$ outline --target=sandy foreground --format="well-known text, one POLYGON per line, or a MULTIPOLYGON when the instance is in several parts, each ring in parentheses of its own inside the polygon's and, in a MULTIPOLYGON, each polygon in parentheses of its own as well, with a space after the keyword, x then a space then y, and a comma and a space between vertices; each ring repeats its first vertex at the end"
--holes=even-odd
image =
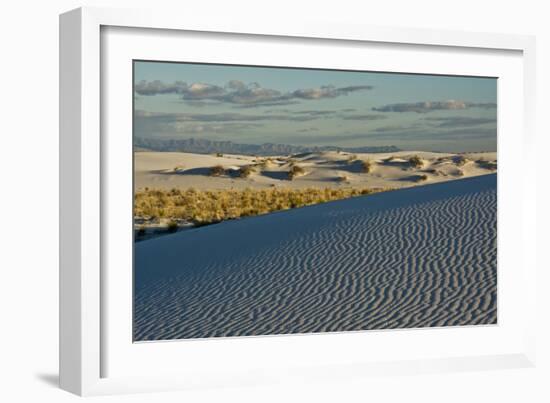
POLYGON ((294 188, 354 186, 380 188, 399 188, 464 178, 492 173, 496 170, 496 153, 478 153, 454 154, 416 151, 405 151, 388 154, 354 154, 333 151, 317 153, 306 153, 299 155, 273 157, 269 158, 240 155, 225 155, 221 156, 171 152, 135 152, 135 190, 146 188, 170 189, 175 188, 194 188, 199 190, 261 188, 277 186, 294 188), (294 164, 303 168, 304 173, 292 180, 288 180, 288 172, 294 164), (254 166, 254 172, 247 178, 238 178, 238 169, 244 166, 254 166), (226 170, 227 174, 215 177, 210 175, 211 168, 219 165, 226 170), (409 162, 409 158, 416 155, 422 159, 422 166, 416 167, 409 162), (366 174, 362 169, 362 161, 371 161, 372 170, 366 174))
POLYGON ((460 325, 495 324, 497 315, 496 173, 342 200, 197 228, 135 244, 135 289, 134 336, 136 340, 151 340, 256 335, 460 325))

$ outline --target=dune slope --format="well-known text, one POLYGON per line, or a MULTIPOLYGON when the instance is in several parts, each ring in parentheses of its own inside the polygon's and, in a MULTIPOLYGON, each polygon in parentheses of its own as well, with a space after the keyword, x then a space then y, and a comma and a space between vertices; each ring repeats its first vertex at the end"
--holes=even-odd
POLYGON ((399 328, 496 323, 497 256, 496 237, 496 173, 477 177, 365 196, 204 227, 135 244, 135 289, 134 336, 136 340, 152 340, 399 328))

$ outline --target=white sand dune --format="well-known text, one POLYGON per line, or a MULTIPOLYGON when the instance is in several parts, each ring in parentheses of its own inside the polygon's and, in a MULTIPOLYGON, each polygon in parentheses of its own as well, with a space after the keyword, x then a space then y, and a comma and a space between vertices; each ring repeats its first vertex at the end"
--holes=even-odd
POLYGON ((276 334, 457 325, 496 324, 497 271, 496 262, 496 173, 476 177, 376 194, 217 224, 142 242, 135 245, 135 340, 151 340, 276 334))
POLYGON ((405 151, 389 154, 353 154, 342 152, 330 151, 268 158, 242 155, 226 155, 219 157, 211 155, 171 152, 135 152, 135 185, 138 190, 146 187, 163 189, 178 188, 193 188, 206 190, 223 189, 265 188, 274 186, 295 188, 316 187, 344 187, 403 188, 417 185, 419 176, 424 175, 425 179, 421 184, 434 183, 492 173, 497 168, 487 162, 496 162, 496 153, 481 153, 455 154, 415 151, 405 151), (255 166, 253 174, 246 178, 240 178, 236 175, 209 176, 210 168, 220 165, 230 172, 246 165, 255 166), (302 167, 306 172, 292 181, 288 180, 288 172, 293 164, 302 167), (421 157, 423 163, 422 167, 413 167, 407 160, 414 155, 421 157), (369 160, 372 164, 372 171, 368 173, 362 172, 361 162, 369 160), (394 157, 394 161, 386 161, 390 157, 394 157), (263 162, 261 167, 256 164, 263 162))

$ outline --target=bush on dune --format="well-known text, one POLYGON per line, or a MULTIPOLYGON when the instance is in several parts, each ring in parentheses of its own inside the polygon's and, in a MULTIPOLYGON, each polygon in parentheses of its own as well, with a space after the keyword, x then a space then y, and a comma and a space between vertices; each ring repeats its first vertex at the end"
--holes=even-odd
POLYGON ((493 171, 497 170, 497 161, 489 161, 482 158, 476 161, 476 163, 482 168, 487 169, 493 171))
POLYGON ((429 178, 429 176, 425 174, 420 174, 416 175, 413 175, 405 179, 414 182, 423 182, 428 180, 429 178))
POLYGON ((135 196, 134 216, 143 218, 166 217, 172 219, 174 230, 177 230, 177 221, 182 220, 199 225, 211 224, 230 219, 264 214, 276 211, 284 210, 374 193, 390 189, 350 188, 314 188, 300 189, 278 188, 259 189, 199 191, 194 189, 187 189, 183 190, 173 189, 169 191, 159 190, 138 191, 135 196))
POLYGON ((288 178, 289 180, 293 180, 296 177, 304 174, 305 172, 305 170, 301 167, 297 165, 292 165, 292 166, 288 173, 288 178))
POLYGON ((243 166, 240 168, 239 169, 238 174, 239 172, 239 177, 244 178, 246 178, 250 176, 254 171, 254 169, 250 166, 246 165, 248 166, 243 166))
POLYGON ((146 235, 146 231, 145 227, 141 226, 140 226, 136 232, 136 237, 141 238, 145 236, 146 235))
POLYGON ((460 167, 465 165, 465 164, 469 162, 469 161, 465 156, 461 155, 460 155, 455 158, 455 164, 460 167))
POLYGON ((178 228, 178 224, 175 220, 171 220, 168 224, 167 228, 168 232, 176 232, 178 228))
POLYGON ((337 181, 339 182, 348 183, 349 181, 349 177, 346 175, 341 175, 337 177, 337 181))
POLYGON ((364 173, 370 173, 372 170, 372 162, 369 160, 363 160, 365 161, 361 161, 361 171, 364 173))
POLYGON ((423 160, 419 157, 419 156, 415 155, 409 158, 409 162, 413 167, 417 168, 421 168, 424 164, 423 160))

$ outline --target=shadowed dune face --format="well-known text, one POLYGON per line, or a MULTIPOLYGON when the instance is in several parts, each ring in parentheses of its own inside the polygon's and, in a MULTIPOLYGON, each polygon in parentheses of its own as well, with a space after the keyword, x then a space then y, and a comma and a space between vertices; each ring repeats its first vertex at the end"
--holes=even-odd
POLYGON ((495 324, 497 316, 496 174, 482 176, 344 200, 204 227, 135 244, 135 274, 134 337, 136 341, 215 337, 466 325, 495 324))

